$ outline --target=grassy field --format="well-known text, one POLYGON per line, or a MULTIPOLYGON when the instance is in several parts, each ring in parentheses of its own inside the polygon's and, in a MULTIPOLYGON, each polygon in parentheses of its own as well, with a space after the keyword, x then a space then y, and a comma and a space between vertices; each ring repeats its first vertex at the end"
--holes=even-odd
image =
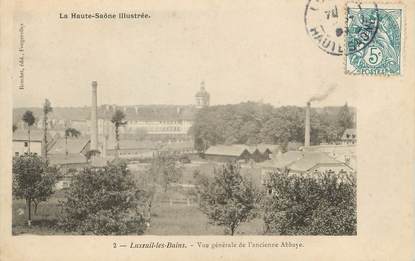
MULTIPOLYGON (((209 224, 207 218, 198 208, 193 200, 190 205, 184 204, 169 204, 169 199, 173 199, 181 200, 186 199, 190 196, 182 191, 173 190, 158 196, 158 202, 153 205, 151 223, 145 234, 152 235, 224 235, 224 228, 209 224)), ((26 227, 25 200, 13 200, 13 234, 38 234, 42 235, 61 234, 68 234, 56 227, 59 208, 59 202, 65 198, 63 192, 59 191, 52 196, 47 202, 40 203, 36 215, 32 215, 32 228, 26 227)), ((213 175, 213 169, 219 165, 207 162, 184 164, 182 183, 189 184, 194 184, 193 177, 194 170, 198 169, 204 174, 209 175, 213 175)), ((257 218, 248 223, 242 224, 236 234, 245 235, 261 235, 263 230, 263 222, 261 218, 257 218)), ((254 179, 258 179, 259 173, 253 169, 243 168, 242 173, 247 174, 254 179)), ((136 172, 136 178, 139 178, 139 172, 136 172)))
POLYGON ((58 202, 59 198, 53 197, 48 201, 41 203, 38 207, 37 214, 32 213, 32 226, 29 228, 26 224, 26 217, 25 200, 14 200, 12 205, 13 209, 12 216, 12 231, 14 235, 25 234, 35 234, 44 235, 65 234, 65 232, 60 230, 56 228, 57 218, 57 214, 59 210, 58 206, 58 202))
MULTIPOLYGON (((151 224, 145 234, 150 235, 223 235, 224 231, 223 227, 208 224, 208 220, 204 214, 194 205, 190 206, 177 204, 172 206, 165 203, 161 203, 153 206, 151 224)), ((39 204, 37 214, 32 216, 33 219, 31 228, 26 226, 25 203, 23 200, 13 200, 13 235, 26 234, 51 235, 74 234, 64 232, 56 227, 58 211, 59 211, 58 202, 61 199, 53 196, 49 201, 39 204)), ((248 223, 242 224, 236 234, 243 235, 258 235, 262 234, 262 226, 263 222, 259 217, 248 223)))
MULTIPOLYGON (((160 204, 155 206, 153 212, 154 214, 151 221, 151 225, 145 234, 156 235, 224 235, 224 229, 225 228, 209 224, 205 215, 195 206, 178 206, 180 205, 170 206, 167 204, 160 204)), ((237 234, 244 235, 258 235, 262 234, 262 227, 263 221, 259 218, 242 225, 237 232, 237 234)))

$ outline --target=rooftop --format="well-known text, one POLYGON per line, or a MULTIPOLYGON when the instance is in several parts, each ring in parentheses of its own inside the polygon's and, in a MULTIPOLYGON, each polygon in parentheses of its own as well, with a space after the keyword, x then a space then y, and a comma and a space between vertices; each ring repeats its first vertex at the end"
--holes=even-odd
POLYGON ((208 148, 205 152, 206 155, 216 155, 229 156, 233 156, 237 157, 241 155, 246 151, 249 152, 248 150, 248 146, 244 145, 215 145, 217 146, 212 146, 208 148))
POLYGON ((68 153, 72 154, 77 153, 81 153, 81 152, 90 142, 90 140, 85 138, 68 138, 66 144, 65 138, 59 138, 54 145, 50 148, 49 153, 50 154, 65 154, 67 148, 68 153))
MULTIPOLYGON (((13 141, 27 141, 28 139, 28 130, 25 130, 19 129, 14 132, 13 133, 13 141)), ((35 129, 31 129, 30 132, 30 140, 33 141, 43 141, 44 135, 42 130, 35 129)), ((48 133, 47 138, 49 142, 51 139, 51 137, 48 133)))
POLYGON ((259 153, 264 153, 268 151, 272 153, 275 153, 281 150, 281 148, 279 145, 269 144, 246 145, 242 144, 234 144, 232 145, 217 145, 209 147, 205 154, 210 155, 214 155, 235 156, 239 156, 246 151, 252 154, 256 151, 261 152, 259 153))
MULTIPOLYGON (((149 140, 144 141, 132 139, 123 139, 119 141, 119 145, 120 149, 158 149, 160 146, 158 142, 152 141, 147 141, 149 140)), ((116 148, 116 141, 114 140, 109 142, 108 141, 107 149, 111 150, 116 148)))
POLYGON ((49 155, 49 160, 52 165, 56 165, 75 164, 86 164, 87 162, 86 158, 84 155, 77 153, 79 154, 73 153, 75 154, 67 154, 69 155, 61 154, 55 154, 49 155))
POLYGON ((259 166, 267 168, 275 168, 277 169, 288 168, 292 170, 304 172, 309 170, 317 165, 322 164, 345 164, 339 161, 338 161, 331 157, 327 153, 321 152, 312 152, 294 151, 290 151, 279 155, 273 159, 259 164, 259 166))

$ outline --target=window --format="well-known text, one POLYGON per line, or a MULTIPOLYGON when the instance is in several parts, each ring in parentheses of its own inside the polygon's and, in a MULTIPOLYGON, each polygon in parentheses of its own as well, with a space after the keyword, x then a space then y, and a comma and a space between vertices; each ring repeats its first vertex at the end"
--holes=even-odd
POLYGON ((15 156, 19 156, 19 152, 15 152, 15 156))
POLYGON ((28 147, 28 142, 24 142, 24 147, 28 147))

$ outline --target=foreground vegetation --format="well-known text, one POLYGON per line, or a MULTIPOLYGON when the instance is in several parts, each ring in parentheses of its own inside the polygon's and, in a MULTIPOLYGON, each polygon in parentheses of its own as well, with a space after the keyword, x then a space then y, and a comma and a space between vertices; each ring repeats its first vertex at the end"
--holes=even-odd
POLYGON ((356 196, 354 176, 346 176, 342 179, 326 174, 319 179, 273 173, 264 187, 256 182, 252 183, 252 177, 257 177, 259 173, 250 176, 250 169, 241 169, 237 166, 223 166, 215 169, 214 165, 202 164, 203 173, 191 171, 198 168, 194 166, 184 168, 182 180, 196 184, 194 188, 182 188, 171 185, 167 186, 154 186, 144 191, 139 183, 147 173, 129 173, 121 162, 95 173, 90 169, 85 169, 75 180, 70 189, 55 191, 48 199, 41 203, 33 217, 31 226, 27 226, 27 205, 24 199, 14 199, 13 204, 13 234, 84 234, 88 235, 125 234, 170 235, 262 235, 271 234, 294 235, 356 235, 356 196), (117 192, 113 190, 118 187, 122 189, 117 192), (130 190, 137 192, 131 195, 130 190), (123 175, 129 178, 123 180, 123 175), (226 179, 226 183, 221 182, 226 179))

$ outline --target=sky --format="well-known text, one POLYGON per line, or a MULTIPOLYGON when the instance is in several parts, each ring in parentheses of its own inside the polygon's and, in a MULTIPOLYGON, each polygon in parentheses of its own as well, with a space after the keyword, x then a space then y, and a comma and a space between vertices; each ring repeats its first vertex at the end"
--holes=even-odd
MULTIPOLYGON (((59 13, 72 12, 74 8, 47 9, 40 7, 29 14, 22 8, 21 14, 16 16, 16 45, 18 41, 18 23, 24 23, 25 51, 25 90, 18 90, 17 67, 14 74, 13 107, 25 107, 40 106, 46 97, 54 106, 89 106, 91 98, 91 81, 98 81, 98 103, 124 105, 149 104, 195 104, 194 96, 203 80, 211 98, 211 104, 229 104, 247 101, 259 101, 277 106, 286 105, 304 105, 310 97, 318 95, 335 85, 334 91, 318 106, 354 104, 357 90, 352 85, 344 86, 344 57, 331 56, 321 51, 307 35, 304 23, 304 4, 300 1, 294 4, 287 1, 278 1, 272 5, 231 8, 232 6, 205 5, 198 8, 164 9, 145 9, 152 17, 146 20, 87 21, 83 20, 59 20, 59 13)), ((116 9, 103 6, 98 10, 104 12, 133 11, 130 9, 116 9)), ((82 13, 85 9, 76 11, 82 13)))

